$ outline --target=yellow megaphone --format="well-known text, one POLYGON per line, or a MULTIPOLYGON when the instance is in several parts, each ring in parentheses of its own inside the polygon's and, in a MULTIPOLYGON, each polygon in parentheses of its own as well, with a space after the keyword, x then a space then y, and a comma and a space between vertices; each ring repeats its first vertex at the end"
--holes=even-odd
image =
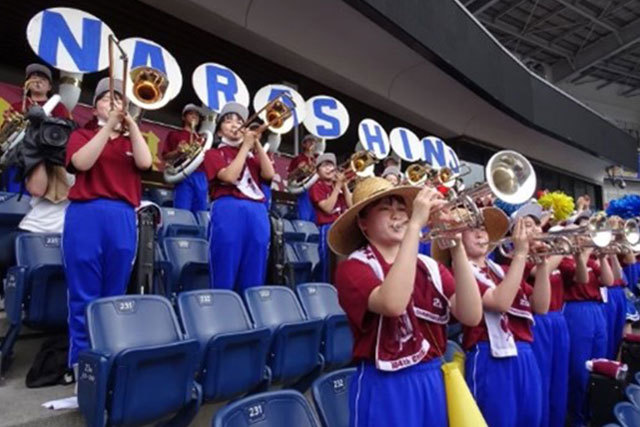
POLYGON ((459 367, 461 362, 464 367, 464 354, 462 354, 462 358, 456 357, 459 353, 455 353, 454 361, 442 364, 446 394, 448 418, 450 427, 488 427, 479 408, 464 379, 459 367))

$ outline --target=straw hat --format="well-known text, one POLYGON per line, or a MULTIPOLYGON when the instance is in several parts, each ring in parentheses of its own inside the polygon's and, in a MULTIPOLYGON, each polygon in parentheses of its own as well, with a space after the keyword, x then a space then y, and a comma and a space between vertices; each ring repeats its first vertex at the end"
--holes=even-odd
MULTIPOLYGON (((488 234, 490 244, 495 243, 504 237, 509 227, 509 220, 505 213, 500 209, 493 207, 486 207, 481 209, 484 220, 484 227, 488 234)), ((437 261, 445 265, 450 265, 451 257, 449 249, 441 249, 435 241, 431 246, 431 257, 437 261)))
POLYGON ((353 206, 341 215, 333 224, 328 233, 328 243, 332 251, 340 255, 347 256, 354 251, 361 247, 366 243, 366 239, 358 226, 357 221, 358 214, 368 205, 382 198, 393 196, 397 196, 404 199, 407 207, 410 211, 414 199, 420 190, 420 188, 409 186, 395 186, 385 179, 380 177, 368 177, 357 184, 353 193, 353 206))

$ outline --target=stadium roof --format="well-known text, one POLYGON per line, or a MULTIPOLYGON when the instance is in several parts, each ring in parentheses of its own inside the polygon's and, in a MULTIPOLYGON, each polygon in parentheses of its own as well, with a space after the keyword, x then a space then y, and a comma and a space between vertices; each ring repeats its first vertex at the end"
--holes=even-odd
POLYGON ((617 85, 619 96, 632 97, 640 95, 640 0, 462 0, 466 7, 507 48, 519 57, 529 67, 553 83, 570 82, 575 84, 599 82, 598 89, 613 84, 617 85))

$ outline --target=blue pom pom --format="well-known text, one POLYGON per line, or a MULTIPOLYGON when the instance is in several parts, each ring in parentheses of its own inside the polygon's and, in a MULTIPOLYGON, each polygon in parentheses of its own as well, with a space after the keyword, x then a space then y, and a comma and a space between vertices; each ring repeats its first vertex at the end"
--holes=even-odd
POLYGON ((608 216, 618 216, 624 219, 634 218, 640 216, 640 196, 636 195, 626 195, 618 199, 612 200, 607 208, 606 212, 608 216))

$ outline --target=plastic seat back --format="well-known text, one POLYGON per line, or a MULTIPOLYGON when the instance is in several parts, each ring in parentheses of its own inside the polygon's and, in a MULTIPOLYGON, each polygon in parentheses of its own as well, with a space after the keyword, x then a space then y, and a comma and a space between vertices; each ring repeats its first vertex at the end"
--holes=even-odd
POLYGON ((634 384, 630 384, 625 388, 625 393, 630 402, 639 409, 640 409, 640 386, 634 384))
POLYGON ((208 232, 210 220, 210 211, 198 211, 196 216, 198 222, 200 226, 204 231, 204 236, 206 237, 209 235, 208 232))
POLYGON ((217 401, 228 399, 256 388, 261 383, 268 382, 265 369, 269 344, 270 333, 267 328, 253 329, 250 319, 238 294, 229 290, 201 290, 181 293, 178 298, 179 311, 187 337, 197 339, 200 345, 200 369, 199 380, 206 400, 217 401))
POLYGON ((285 203, 272 203, 271 207, 271 211, 280 218, 292 219, 296 219, 298 216, 296 205, 285 203))
POLYGON ((170 302, 165 298, 153 295, 128 295, 123 296, 104 298, 91 302, 87 308, 87 324, 92 348, 101 352, 115 355, 122 350, 132 348, 167 344, 180 341, 182 337, 178 322, 170 302))
POLYGON ((323 427, 349 427, 349 388, 352 380, 357 371, 356 368, 348 368, 326 374, 315 380, 312 386, 312 395, 323 427))
POLYGON ((306 242, 310 242, 317 243, 319 240, 319 230, 316 224, 312 222, 298 219, 291 221, 295 229, 299 232, 304 233, 306 242))
POLYGON ((297 251, 292 243, 285 243, 284 247, 285 251, 285 264, 289 266, 289 268, 293 270, 293 283, 298 284, 306 282, 311 279, 311 263, 303 260, 300 260, 297 251))
POLYGON ((283 219, 283 227, 284 225, 283 235, 286 242, 293 242, 304 241, 306 237, 305 233, 297 230, 293 224, 293 220, 283 219))
POLYGON ((239 295, 233 291, 225 290, 201 290, 182 293, 178 298, 178 306, 184 329, 188 337, 196 339, 204 346, 212 336, 224 333, 240 332, 252 329, 252 325, 249 316, 239 295))
POLYGON ((616 404, 614 408, 614 413, 618 422, 619 422, 622 427, 635 427, 640 426, 640 410, 632 404, 628 402, 621 402, 616 404))
POLYGON ((61 247, 61 235, 53 233, 27 233, 19 236, 16 240, 16 257, 17 265, 26 268, 26 285, 25 289, 27 301, 25 323, 47 329, 55 329, 66 326, 67 320, 67 287, 65 279, 61 247))
POLYGON ((208 243, 205 239, 184 237, 168 237, 163 240, 164 252, 166 259, 171 265, 170 293, 178 293, 184 290, 205 289, 210 287, 208 259, 209 255, 208 248, 208 243))
POLYGON ((298 286, 296 289, 297 294, 308 317, 312 319, 324 319, 328 316, 333 315, 346 315, 340 304, 339 306, 337 291, 334 286, 326 283, 306 283, 298 286))
POLYGON ((296 242, 293 245, 300 261, 310 262, 311 268, 311 275, 310 280, 315 280, 319 279, 320 272, 318 267, 320 262, 319 247, 318 243, 296 242))
POLYGON ((22 219, 31 208, 30 203, 30 197, 25 195, 20 198, 18 193, 0 192, 0 230, 7 230, 16 228, 22 219))
POLYGON ((245 297, 249 311, 256 325, 262 327, 267 327, 273 330, 283 323, 293 323, 306 320, 304 313, 293 292, 288 288, 280 286, 263 286, 261 287, 256 287, 245 290, 245 297))
POLYGON ((163 237, 177 236, 196 237, 203 237, 203 231, 192 212, 184 209, 166 208, 162 208, 162 219, 163 223, 159 234, 163 237))
POLYGON ((29 233, 20 235, 16 240, 16 257, 17 265, 29 268, 35 267, 39 265, 63 265, 61 246, 61 235, 53 233, 39 234, 41 233, 29 233))
POLYGON ((313 427, 318 426, 311 407, 303 395, 296 391, 290 390, 282 390, 253 395, 234 402, 221 409, 215 416, 213 420, 213 427, 281 427, 285 426, 306 427, 313 427))
POLYGON ((322 351, 326 364, 330 367, 339 367, 347 364, 352 360, 353 342, 353 336, 345 313, 339 303, 336 288, 326 283, 307 283, 297 286, 296 291, 308 318, 313 319, 320 319, 324 321, 322 351))
POLYGON ((152 188, 145 189, 144 196, 149 200, 155 203, 161 207, 173 207, 173 191, 168 189, 152 187, 152 188))

